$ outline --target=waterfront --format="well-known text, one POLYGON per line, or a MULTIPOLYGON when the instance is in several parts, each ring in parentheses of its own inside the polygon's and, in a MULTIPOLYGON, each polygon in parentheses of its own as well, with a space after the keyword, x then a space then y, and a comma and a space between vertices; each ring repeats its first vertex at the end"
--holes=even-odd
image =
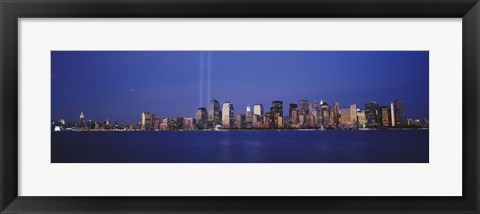
POLYGON ((429 163, 429 130, 385 130, 355 131, 339 130, 337 131, 197 131, 192 132, 184 131, 176 131, 154 132, 150 131, 132 132, 52 132, 52 138, 51 151, 52 163, 429 163))

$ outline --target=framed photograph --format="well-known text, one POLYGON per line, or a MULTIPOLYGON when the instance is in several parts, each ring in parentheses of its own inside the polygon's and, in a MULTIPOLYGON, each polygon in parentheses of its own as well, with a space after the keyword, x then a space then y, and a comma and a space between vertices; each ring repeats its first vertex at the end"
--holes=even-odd
POLYGON ((0 2, 1 24, 1 169, 0 208, 2 213, 154 212, 289 213, 479 213, 479 207, 479 116, 479 6, 478 1, 438 1, 418 0, 405 2, 391 1, 213 1, 93 1, 87 0, 39 1, 4 1, 0 2))

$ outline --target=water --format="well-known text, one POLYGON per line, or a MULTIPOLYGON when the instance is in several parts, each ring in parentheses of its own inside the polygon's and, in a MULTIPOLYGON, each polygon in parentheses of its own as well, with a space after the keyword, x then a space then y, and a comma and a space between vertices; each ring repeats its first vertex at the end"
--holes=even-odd
POLYGON ((207 131, 127 132, 52 132, 52 163, 429 163, 429 135, 428 130, 381 131, 255 131, 227 131, 223 132, 207 131))

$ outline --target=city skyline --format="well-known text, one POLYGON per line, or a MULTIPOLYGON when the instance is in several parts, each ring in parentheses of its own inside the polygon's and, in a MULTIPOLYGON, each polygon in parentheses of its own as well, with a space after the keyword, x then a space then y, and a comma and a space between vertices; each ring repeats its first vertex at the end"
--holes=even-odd
POLYGON ((89 112, 87 118, 95 121, 116 120, 120 123, 138 123, 138 112, 148 111, 157 113, 160 118, 187 117, 195 118, 195 112, 200 107, 208 108, 208 101, 214 97, 222 103, 229 101, 237 106, 234 117, 240 112, 244 113, 248 104, 253 109, 256 103, 268 104, 273 100, 283 100, 283 112, 288 112, 288 103, 298 103, 299 97, 310 101, 331 100, 340 100, 340 108, 345 108, 354 103, 361 105, 369 101, 374 100, 383 105, 389 104, 392 97, 401 97, 410 106, 405 109, 405 114, 413 118, 428 118, 428 51, 210 51, 65 51, 52 51, 52 120, 63 118, 68 121, 77 121, 79 112, 89 112))
POLYGON ((283 111, 284 101, 272 101, 270 109, 259 102, 252 108, 248 105, 244 111, 235 112, 233 103, 227 102, 220 104, 219 100, 213 99, 209 102, 209 108, 199 107, 196 112, 194 117, 177 117, 173 118, 161 117, 154 112, 142 111, 140 122, 136 124, 124 124, 106 121, 92 121, 85 117, 84 112, 80 113, 78 122, 64 120, 52 121, 52 130, 56 131, 69 130, 81 131, 124 130, 143 130, 147 131, 154 130, 208 130, 231 129, 330 129, 338 130, 351 129, 373 130, 380 129, 394 129, 429 128, 429 118, 423 118, 423 124, 419 118, 411 118, 404 114, 405 105, 402 100, 395 99, 388 105, 383 105, 374 101, 365 102, 364 109, 352 103, 348 108, 341 108, 338 99, 331 105, 322 100, 311 102, 305 99, 299 99, 298 104, 292 103, 288 104, 288 113, 283 111))

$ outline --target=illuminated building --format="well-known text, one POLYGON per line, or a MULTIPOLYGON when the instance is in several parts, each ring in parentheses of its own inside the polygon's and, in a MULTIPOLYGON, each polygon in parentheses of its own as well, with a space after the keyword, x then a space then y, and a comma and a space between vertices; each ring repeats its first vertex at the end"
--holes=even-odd
POLYGON ((234 111, 233 104, 232 104, 229 102, 225 102, 222 107, 222 127, 225 128, 232 128, 232 127, 234 124, 234 111))
POLYGON ((390 104, 390 123, 392 127, 395 127, 396 124, 395 119, 395 109, 394 104, 392 101, 390 104))
POLYGON ((418 127, 422 126, 421 125, 421 123, 419 119, 416 119, 412 121, 412 125, 418 127))
POLYGON ((307 115, 299 115, 298 119, 299 117, 299 127, 302 128, 305 126, 306 116, 307 115))
POLYGON ((84 118, 85 118, 83 113, 82 111, 79 117, 79 120, 80 126, 84 126, 85 122, 84 124, 84 118))
POLYGON ((184 126, 183 127, 184 122, 184 118, 182 117, 177 117, 173 118, 171 122, 170 129, 174 130, 178 130, 183 128, 184 126))
POLYGON ((312 106, 311 110, 310 108, 310 113, 313 117, 315 120, 315 126, 320 126, 322 120, 321 113, 318 113, 317 109, 313 108, 313 106, 314 105, 309 105, 312 106))
POLYGON ((404 105, 402 100, 395 100, 391 103, 393 103, 394 111, 395 125, 398 126, 404 125, 404 105))
POLYGON ((262 125, 262 118, 260 116, 254 114, 253 116, 252 125, 252 126, 256 128, 260 128, 262 125))
MULTIPOLYGON (((155 113, 152 113, 151 116, 151 127, 149 128, 154 129, 159 129, 159 126, 160 122, 155 113)), ((108 123, 108 118, 107 120, 107 125, 108 123)))
POLYGON ((247 105, 246 112, 246 118, 245 120, 247 128, 250 128, 253 124, 253 111, 251 111, 251 109, 249 105, 247 105))
POLYGON ((312 113, 313 109, 314 111, 314 107, 313 103, 310 103, 308 106, 308 112, 311 113, 312 113))
POLYGON ((307 128, 315 128, 316 126, 316 121, 314 115, 310 114, 308 114, 306 118, 307 120, 306 119, 306 124, 307 128))
POLYGON ((276 119, 276 127, 279 128, 283 128, 284 127, 283 122, 283 117, 282 116, 278 116, 276 119))
POLYGON ((299 115, 308 115, 309 113, 309 105, 308 100, 304 99, 300 99, 302 100, 299 100, 298 111, 299 109, 299 115))
MULTIPOLYGON (((323 103, 325 102, 321 101, 322 104, 320 106, 320 115, 321 119, 320 123, 323 124, 324 127, 329 125, 330 121, 330 105, 329 107, 328 103, 323 103)), ((332 119, 333 121, 333 118, 332 119)))
POLYGON ((293 124, 298 124, 299 122, 299 116, 298 111, 295 107, 294 109, 292 109, 290 117, 292 125, 293 124))
POLYGON ((291 103, 290 105, 289 103, 289 116, 292 117, 292 110, 297 109, 297 104, 295 104, 291 103))
POLYGON ((351 111, 351 109, 341 109, 340 112, 341 115, 340 120, 340 124, 343 126, 349 126, 353 125, 351 117, 352 114, 350 113, 351 111))
POLYGON ((244 114, 238 114, 235 122, 235 128, 239 128, 239 129, 247 127, 246 126, 246 115, 244 114))
POLYGON ((214 99, 212 99, 209 104, 208 119, 208 120, 212 126, 219 125, 220 125, 221 121, 221 118, 220 105, 218 101, 214 99))
POLYGON ((272 128, 274 126, 273 117, 270 112, 266 112, 263 117, 263 126, 261 127, 266 128, 272 128))
POLYGON ((336 126, 335 117, 335 113, 332 111, 330 111, 330 115, 329 119, 330 118, 329 122, 328 127, 333 128, 337 127, 336 126))
POLYGON ((339 102, 337 99, 334 103, 333 112, 338 115, 340 112, 339 106, 339 102))
POLYGON ((350 107, 350 118, 353 123, 357 122, 357 117, 356 112, 357 114, 357 109, 356 104, 351 104, 350 107))
POLYGON ((183 123, 183 129, 186 130, 192 130, 194 129, 194 125, 193 118, 184 118, 183 123))
POLYGON ((272 115, 275 115, 276 113, 280 113, 278 114, 283 117, 283 102, 281 101, 274 101, 273 100, 272 105, 270 109, 270 113, 271 111, 272 115))
POLYGON ((164 118, 161 120, 160 127, 159 125, 160 130, 168 130, 169 128, 169 120, 168 118, 164 118))
POLYGON ((389 121, 389 114, 388 107, 386 106, 381 106, 380 109, 380 116, 381 126, 384 127, 388 127, 390 126, 389 121))
MULTIPOLYGON (((319 110, 319 106, 317 102, 317 99, 315 99, 312 106, 312 110, 311 108, 310 111, 313 110, 313 109, 318 111, 319 110)), ((320 103, 320 105, 324 102, 321 100, 320 103)))
POLYGON ((366 116, 364 111, 357 111, 357 116, 358 126, 362 128, 365 128, 366 126, 367 121, 366 116))
POLYGON ((199 108, 198 108, 195 115, 195 119, 196 127, 199 129, 206 129, 208 126, 208 116, 206 108, 201 107, 199 108))
POLYGON ((370 101, 365 104, 365 114, 367 122, 366 125, 368 127, 376 127, 378 126, 380 121, 379 118, 380 117, 379 104, 374 101, 370 101))
POLYGON ((254 115, 256 115, 260 117, 264 116, 263 115, 263 105, 261 104, 255 104, 254 107, 254 115))
POLYGON ((144 130, 150 130, 151 126, 151 114, 148 112, 142 112, 141 119, 141 129, 144 130))

